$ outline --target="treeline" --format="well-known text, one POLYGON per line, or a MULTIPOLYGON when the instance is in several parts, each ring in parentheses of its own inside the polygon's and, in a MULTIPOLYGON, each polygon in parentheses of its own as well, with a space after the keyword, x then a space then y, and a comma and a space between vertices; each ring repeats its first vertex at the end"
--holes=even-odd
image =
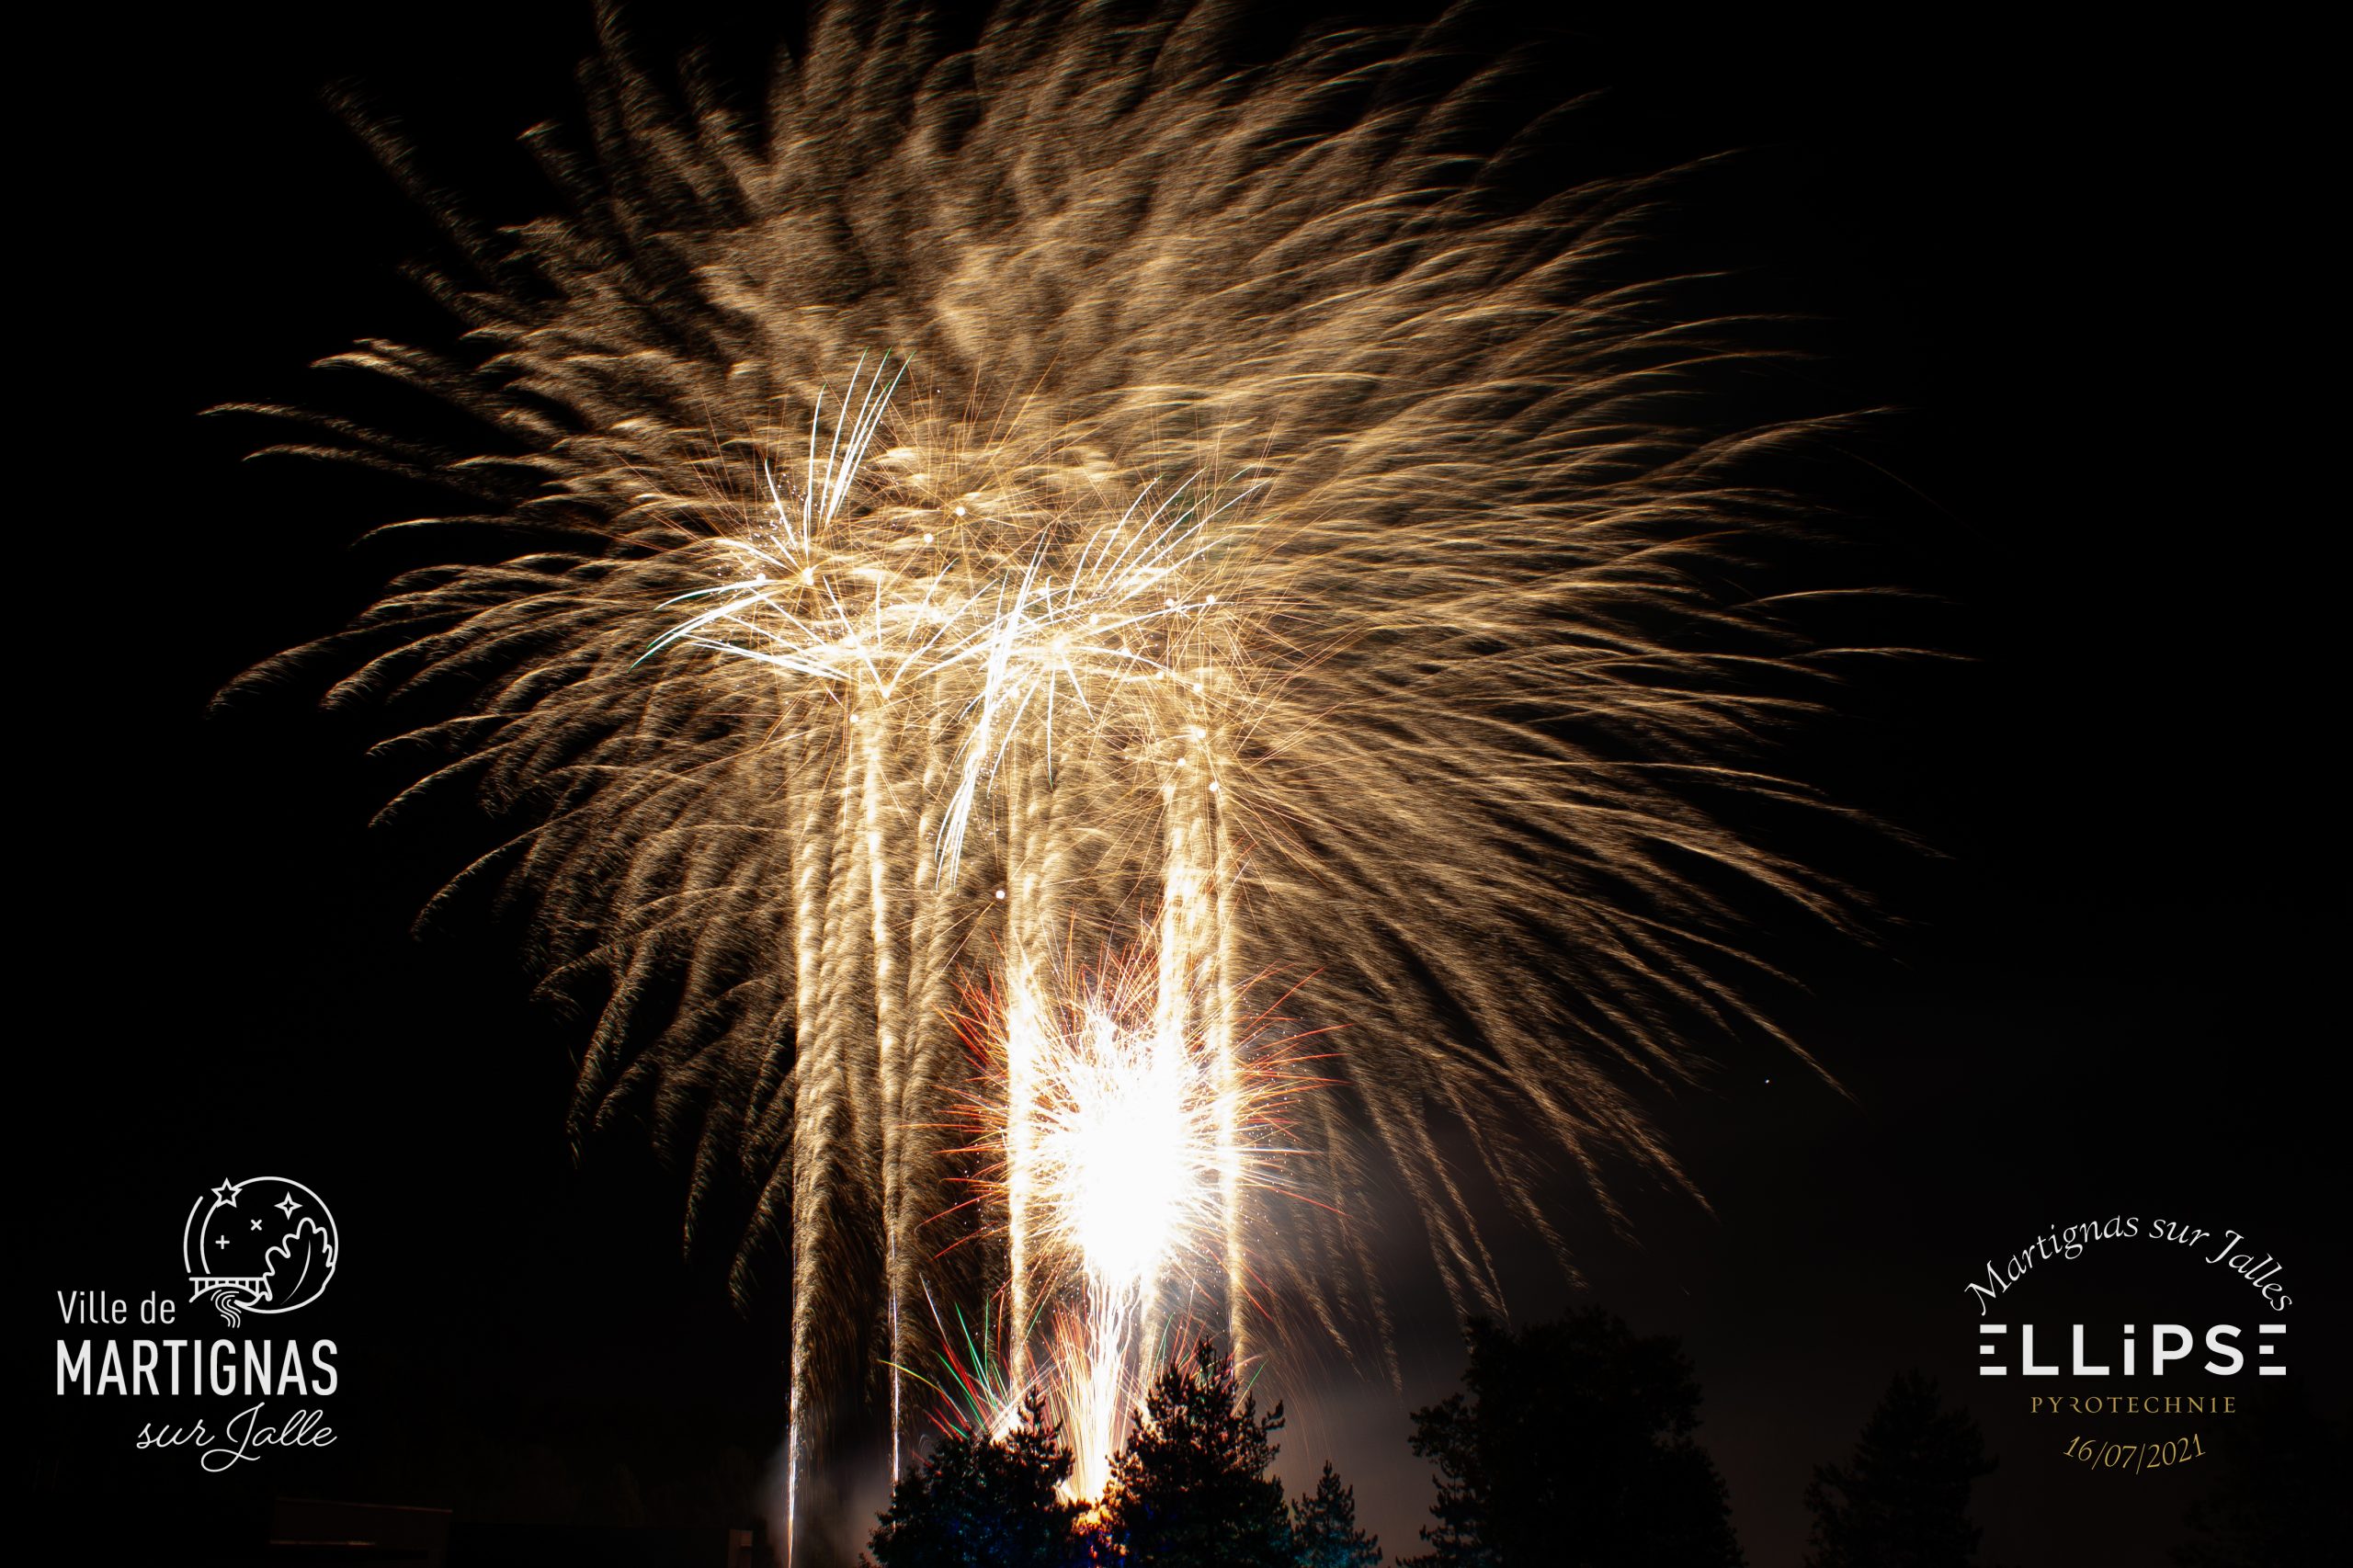
POLYGON ((1017 1428, 1001 1437, 974 1434, 947 1437, 933 1447, 916 1471, 900 1481, 870 1541, 872 1559, 883 1568, 1059 1568, 1112 1562, 1233 1568, 1371 1568, 1382 1560, 1376 1541, 1354 1528, 1352 1494, 1327 1465, 1316 1491, 1288 1503, 1279 1482, 1268 1476, 1282 1420, 1280 1405, 1264 1415, 1238 1387, 1232 1361, 1204 1342, 1188 1361, 1173 1365, 1155 1377, 1129 1444, 1115 1457, 1107 1494, 1090 1510, 1065 1500, 1059 1490, 1073 1469, 1073 1458, 1033 1400, 1017 1428))
MULTIPOLYGON (((1743 1562, 1722 1476, 1695 1438, 1701 1391, 1676 1340, 1637 1335, 1617 1316, 1597 1308, 1525 1329, 1472 1322, 1463 1391, 1415 1415, 1412 1449, 1434 1468, 1437 1489, 1420 1554, 1399 1560, 1407 1568, 1737 1568, 1743 1562)), ((1156 1377, 1102 1499, 1086 1509, 1061 1495, 1073 1456, 1034 1403, 1010 1434, 946 1437, 897 1485, 869 1546, 878 1568, 1075 1568, 1113 1563, 1164 1568, 1372 1568, 1384 1561, 1379 1541, 1357 1525, 1353 1492, 1327 1463, 1313 1490, 1290 1499, 1270 1474, 1282 1407, 1263 1414, 1239 1387, 1231 1361, 1205 1344, 1156 1377)), ((1893 1383, 1847 1461, 1818 1467, 1806 1496, 1814 1518, 1809 1568, 1970 1568, 1980 1536, 1968 1516, 1972 1485, 1994 1468, 1973 1420, 1943 1405, 1932 1382, 1909 1373, 1893 1383)))

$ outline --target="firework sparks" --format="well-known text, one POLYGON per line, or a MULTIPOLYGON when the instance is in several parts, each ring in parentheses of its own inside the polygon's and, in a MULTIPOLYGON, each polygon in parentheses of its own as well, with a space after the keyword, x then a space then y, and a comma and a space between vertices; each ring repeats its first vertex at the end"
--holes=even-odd
POLYGON ((1447 28, 1340 34, 1240 69, 1223 8, 1174 5, 1137 17, 1012 6, 961 42, 910 7, 821 8, 756 121, 690 83, 683 107, 642 71, 617 33, 585 71, 597 154, 533 132, 566 209, 494 235, 444 207, 466 264, 432 285, 467 330, 458 353, 372 342, 336 358, 479 415, 496 449, 449 456, 297 409, 263 410, 323 432, 278 449, 392 468, 470 496, 439 531, 535 529, 535 545, 491 562, 472 544, 397 579, 354 627, 257 675, 350 668, 328 699, 441 713, 400 740, 432 762, 409 792, 471 790, 513 836, 442 896, 486 882, 531 909, 547 986, 596 1017, 577 1080, 576 1134, 623 1105, 650 1104, 660 1147, 689 1172, 688 1240, 753 1192, 734 1282, 747 1303, 776 1238, 790 1267, 792 1474, 864 1364, 889 1363, 893 1431, 929 1293, 1006 1298, 986 1405, 1054 1377, 1090 1455, 1125 1421, 1136 1358, 1183 1313, 1217 1318, 1242 1357, 1264 1276, 1351 1357, 1386 1337, 1357 1187, 1368 1149, 1404 1182, 1457 1301, 1497 1304, 1457 1135, 1506 1204, 1554 1244, 1536 1173, 1560 1157, 1593 1182, 1613 1154, 1679 1178, 1635 1091, 1692 1072, 1680 1018, 1723 1029, 1748 1018, 1728 930, 1743 884, 1836 922, 1838 892, 1724 823, 1710 801, 1808 799, 1745 762, 1814 666, 1732 571, 1781 513, 1743 464, 1800 431, 1707 428, 1676 398, 1738 333, 1672 315, 1668 292, 1609 280, 1662 187, 1631 178, 1528 197, 1519 139, 1478 144, 1469 130, 1516 67, 1453 49, 1447 28), (1250 976, 1314 971, 1313 1007, 1381 1020, 1330 1037, 1324 1090, 1270 1113, 1267 1052, 1242 999, 1250 976), (956 1017, 976 983, 994 994, 987 1155, 957 1140, 973 1089, 956 1017), (1267 1190, 1313 1190, 1267 1246, 1267 1190), (984 1202, 963 1202, 973 1158, 993 1165, 984 1202))
MULTIPOLYGON (((1092 826, 1154 834, 1154 813, 1181 816, 1176 775, 1217 788, 1206 720, 1237 730, 1231 683, 1210 697, 1214 667, 1238 668, 1250 596, 1210 587, 1248 556, 1238 495, 1221 495, 1204 475, 1146 484, 1122 509, 1007 507, 921 494, 906 447, 869 461, 894 386, 859 364, 828 428, 822 390, 798 474, 779 481, 774 460, 761 471, 767 506, 715 546, 743 574, 670 601, 686 618, 654 641, 645 660, 699 653, 746 661, 773 676, 773 701, 798 738, 835 730, 850 862, 830 864, 825 888, 847 875, 866 904, 862 951, 873 1011, 876 1135, 880 1140, 896 1473, 904 1299, 915 1256, 897 1141, 910 1108, 896 916, 931 915, 928 889, 957 881, 975 809, 1003 790, 1009 812, 1024 812, 1023 790, 1094 791, 1092 826)), ((1215 949, 1214 929, 1190 892, 1204 870, 1184 859, 1164 872, 1169 907, 1159 1003, 1145 1011, 1161 1051, 1089 1056, 1054 1048, 1057 996, 1039 972, 1058 894, 1025 860, 1004 915, 1012 958, 1001 1131, 1010 1319, 1029 1323, 1041 1231, 1068 1226, 1067 1193, 1176 1177, 1134 1165, 1075 1173, 1073 1138, 1116 1117, 1127 1135, 1179 1132, 1132 1091, 1193 1091, 1222 1174, 1195 1196, 1221 1199, 1228 1259, 1239 1261, 1231 996, 1188 1003, 1190 975, 1215 949), (1211 1019, 1208 1057, 1188 1051, 1177 1037, 1199 1015, 1211 1019)), ((821 983, 833 936, 814 911, 815 879, 798 964, 821 983)), ((1071 1039, 1126 1040, 1135 1026, 1097 1012, 1071 1039)), ((1026 1374, 1027 1340, 1016 1340, 1012 1372, 1026 1374)), ((795 1332, 796 1365, 813 1328, 803 1322, 795 1332)))
POLYGON ((1302 1195, 1290 1102, 1319 1086, 1310 1037, 1268 1013, 1236 1019, 1221 1011, 1195 970, 1139 946, 1085 968, 1066 960, 1035 992, 1047 1005, 1022 1006, 983 995, 965 1017, 965 1028, 981 1064, 964 1111, 992 1209, 1026 1228, 1022 1298, 1041 1304, 1052 1349, 1040 1374, 1075 1455, 1073 1493, 1084 1500, 1098 1496, 1113 1454, 1154 1368, 1149 1353, 1220 1290, 1236 1288, 1228 1272, 1235 1193, 1245 1190, 1302 1195), (1187 994, 1173 1007, 1164 989, 1171 978, 1187 994), (1016 1182, 1026 1190, 1026 1204, 1007 1202, 1016 1182))

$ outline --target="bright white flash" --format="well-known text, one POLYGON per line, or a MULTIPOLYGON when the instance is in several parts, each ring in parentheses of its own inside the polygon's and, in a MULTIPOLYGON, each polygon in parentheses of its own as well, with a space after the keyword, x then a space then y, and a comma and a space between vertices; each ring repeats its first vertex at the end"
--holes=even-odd
POLYGON ((1110 1017, 1094 1015, 1069 1039, 1050 1043, 1040 1063, 1040 1193, 1049 1221, 1095 1284, 1113 1289, 1143 1288, 1216 1221, 1218 1134, 1214 1085, 1201 1057, 1145 1030, 1123 1029, 1110 1017))

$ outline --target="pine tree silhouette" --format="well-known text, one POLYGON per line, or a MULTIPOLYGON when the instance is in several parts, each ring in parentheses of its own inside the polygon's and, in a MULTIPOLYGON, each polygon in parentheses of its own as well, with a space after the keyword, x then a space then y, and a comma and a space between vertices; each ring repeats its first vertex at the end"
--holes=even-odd
POLYGON ((1995 1469, 1975 1422, 1963 1411, 1944 1409, 1935 1382, 1915 1371, 1898 1375, 1867 1423, 1849 1464, 1818 1466, 1805 1498, 1814 1517, 1807 1562, 1809 1568, 1970 1568, 1982 1533, 1968 1517, 1972 1483, 1995 1469))
POLYGON ((1261 1418, 1253 1401, 1241 1395, 1231 1358, 1204 1340, 1188 1361, 1172 1364, 1154 1379, 1129 1445, 1114 1459, 1111 1483, 1102 1509, 1106 1539, 1129 1568, 1291 1568, 1292 1531, 1280 1483, 1266 1474, 1277 1449, 1270 1435, 1282 1426, 1281 1406, 1261 1418))
POLYGON ((1382 1561, 1377 1538, 1356 1528, 1353 1489, 1344 1484, 1328 1460, 1313 1491, 1298 1498, 1292 1506, 1293 1552, 1297 1568, 1376 1568, 1382 1561))
POLYGON ((950 1435, 933 1446, 919 1467, 895 1483, 891 1501, 869 1543, 879 1568, 1063 1568, 1086 1561, 1075 1522, 1080 1510, 1056 1490, 1071 1474, 1074 1458, 1044 1418, 1042 1403, 1034 1396, 1025 1406, 1022 1423, 1002 1439, 978 1435, 950 1435))
POLYGON ((1675 1339, 1637 1337, 1615 1314, 1590 1308, 1555 1323, 1511 1332, 1480 1319, 1470 1323, 1466 1392, 1415 1414, 1414 1451, 1438 1466, 1438 1496, 1422 1534, 1432 1551, 1406 1562, 1428 1568, 1737 1568, 1742 1562, 1723 1483, 1706 1452, 1693 1439, 1700 1392, 1675 1339))

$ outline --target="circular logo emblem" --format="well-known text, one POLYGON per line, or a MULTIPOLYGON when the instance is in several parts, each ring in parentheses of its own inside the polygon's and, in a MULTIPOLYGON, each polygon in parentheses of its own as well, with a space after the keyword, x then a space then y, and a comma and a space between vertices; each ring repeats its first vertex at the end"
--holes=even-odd
POLYGON ((285 1177, 263 1176, 238 1181, 225 1180, 194 1201, 184 1230, 183 1258, 193 1287, 192 1301, 210 1295, 228 1324, 235 1326, 242 1312, 283 1313, 305 1305, 323 1293, 335 1267, 339 1244, 335 1221, 322 1199, 308 1187, 285 1177))

